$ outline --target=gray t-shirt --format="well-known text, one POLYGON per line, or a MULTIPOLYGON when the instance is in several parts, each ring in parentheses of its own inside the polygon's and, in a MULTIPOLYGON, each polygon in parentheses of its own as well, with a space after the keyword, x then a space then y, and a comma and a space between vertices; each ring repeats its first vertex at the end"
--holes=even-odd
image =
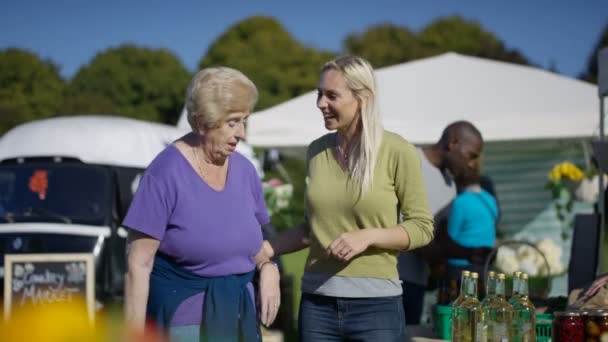
MULTIPOLYGON (((445 211, 456 195, 456 187, 450 176, 433 165, 426 157, 422 149, 419 148, 420 157, 423 177, 429 203, 430 212, 434 215, 436 224, 439 222, 438 217, 445 214, 445 211)), ((398 268, 400 279, 426 286, 429 274, 426 262, 418 255, 413 252, 403 252, 399 254, 398 263, 398 268)))

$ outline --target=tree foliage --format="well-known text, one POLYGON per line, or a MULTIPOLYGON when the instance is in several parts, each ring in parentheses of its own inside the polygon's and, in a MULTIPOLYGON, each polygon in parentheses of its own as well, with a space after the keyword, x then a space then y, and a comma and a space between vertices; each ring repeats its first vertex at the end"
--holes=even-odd
POLYGON ((200 68, 215 66, 226 66, 236 68, 248 76, 257 85, 260 95, 257 109, 263 109, 299 95, 316 87, 319 71, 324 62, 332 58, 332 54, 302 45, 289 34, 277 20, 269 17, 256 16, 244 20, 227 29, 217 40, 212 43, 203 59, 199 63, 200 68))
POLYGON ((408 28, 390 24, 382 24, 371 27, 363 33, 355 34, 350 34, 345 38, 343 46, 348 53, 361 56, 365 58, 375 67, 382 67, 401 63, 423 57, 429 54, 424 52, 422 47, 415 33, 411 32, 408 28))
POLYGON ((176 123, 184 103, 185 90, 190 79, 189 73, 178 59, 170 51, 163 49, 153 49, 128 45, 123 45, 116 48, 112 48, 96 55, 90 63, 79 70, 68 87, 67 95, 64 105, 65 112, 75 114, 117 114, 135 118, 172 124, 176 123))
POLYGON ((478 22, 464 19, 458 16, 452 16, 436 20, 425 28, 420 34, 421 45, 430 50, 432 55, 443 53, 451 51, 463 54, 508 62, 522 64, 529 64, 528 60, 517 49, 508 49, 502 41, 493 33, 485 30, 478 22))
POLYGON ((374 66, 378 67, 401 63, 413 60, 432 56, 451 51, 467 55, 521 64, 529 64, 528 59, 515 49, 510 49, 493 33, 486 30, 477 22, 464 19, 458 16, 450 16, 434 21, 418 33, 414 33, 407 28, 390 24, 377 25, 360 34, 351 34, 345 39, 344 46, 347 53, 357 54, 369 60, 374 66))
POLYGON ((597 57, 600 50, 604 48, 608 47, 608 23, 604 28, 588 59, 587 65, 585 71, 580 75, 581 79, 591 82, 596 83, 598 76, 599 69, 598 71, 597 57))
POLYGON ((12 48, 0 51, 0 134, 17 124, 31 120, 48 117, 56 114, 62 102, 65 84, 59 75, 58 68, 51 61, 44 61, 34 54, 24 50, 12 48))

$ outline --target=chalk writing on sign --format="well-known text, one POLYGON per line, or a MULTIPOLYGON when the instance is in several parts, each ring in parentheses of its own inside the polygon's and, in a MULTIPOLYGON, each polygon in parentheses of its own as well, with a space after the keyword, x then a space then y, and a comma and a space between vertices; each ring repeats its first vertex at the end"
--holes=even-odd
POLYGON ((86 280, 86 264, 83 262, 73 262, 60 265, 65 268, 58 273, 47 267, 42 270, 42 272, 37 272, 36 265, 29 262, 24 264, 15 264, 13 269, 12 290, 14 294, 22 293, 19 305, 31 304, 35 305, 47 303, 61 302, 66 301, 71 302, 74 294, 82 291, 86 280))
POLYGON ((5 316, 7 317, 14 308, 25 306, 35 306, 46 305, 61 302, 71 302, 77 299, 86 301, 90 316, 92 316, 94 304, 94 267, 92 254, 17 254, 15 255, 5 255, 5 273, 4 292, 5 316))

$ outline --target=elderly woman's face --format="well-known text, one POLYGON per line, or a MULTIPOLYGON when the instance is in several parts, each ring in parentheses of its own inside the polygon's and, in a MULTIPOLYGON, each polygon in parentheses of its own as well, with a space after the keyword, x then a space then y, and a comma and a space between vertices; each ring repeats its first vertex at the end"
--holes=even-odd
POLYGON ((205 144, 212 154, 226 157, 236 150, 237 145, 239 141, 245 139, 245 125, 250 113, 231 113, 226 118, 218 127, 210 129, 202 130, 205 137, 205 144))
POLYGON ((322 72, 318 88, 317 106, 323 114, 325 127, 329 130, 339 130, 349 128, 353 122, 357 117, 359 109, 359 104, 356 98, 352 92, 348 87, 345 79, 339 71, 331 69, 322 72))

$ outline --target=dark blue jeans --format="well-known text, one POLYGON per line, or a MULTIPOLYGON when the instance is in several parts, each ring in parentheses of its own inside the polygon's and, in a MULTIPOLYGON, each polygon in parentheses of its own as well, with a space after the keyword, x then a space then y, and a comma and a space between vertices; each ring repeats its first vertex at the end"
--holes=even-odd
POLYGON ((405 338, 405 321, 401 296, 370 298, 349 298, 331 297, 308 294, 302 294, 299 315, 299 333, 301 342, 332 341, 365 341, 402 342, 405 338))
POLYGON ((402 281, 403 295, 403 306, 405 314, 406 320, 406 325, 416 325, 420 324, 424 303, 424 299, 426 286, 413 283, 404 280, 402 281))

